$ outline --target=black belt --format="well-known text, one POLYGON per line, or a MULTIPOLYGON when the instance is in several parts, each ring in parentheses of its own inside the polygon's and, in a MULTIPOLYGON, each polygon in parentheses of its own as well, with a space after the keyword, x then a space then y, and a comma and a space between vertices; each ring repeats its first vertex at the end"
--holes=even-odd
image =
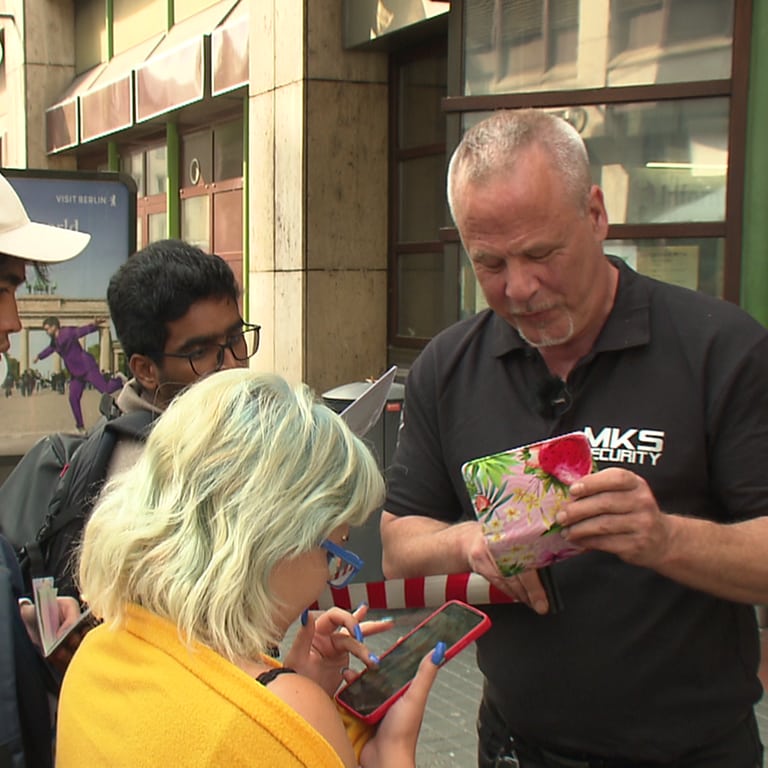
POLYGON ((668 763, 644 762, 633 761, 622 758, 610 758, 575 752, 563 752, 554 750, 548 747, 530 743, 516 736, 510 737, 512 751, 521 759, 523 768, 527 759, 544 768, 661 768, 668 763))

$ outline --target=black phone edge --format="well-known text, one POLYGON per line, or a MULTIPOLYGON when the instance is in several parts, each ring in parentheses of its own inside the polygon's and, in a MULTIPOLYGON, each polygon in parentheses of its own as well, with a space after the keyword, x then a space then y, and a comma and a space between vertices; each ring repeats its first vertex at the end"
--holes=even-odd
POLYGON ((547 595, 549 606, 549 614, 555 614, 560 613, 564 608, 564 602, 551 566, 546 566, 537 570, 538 574, 543 587, 547 595))

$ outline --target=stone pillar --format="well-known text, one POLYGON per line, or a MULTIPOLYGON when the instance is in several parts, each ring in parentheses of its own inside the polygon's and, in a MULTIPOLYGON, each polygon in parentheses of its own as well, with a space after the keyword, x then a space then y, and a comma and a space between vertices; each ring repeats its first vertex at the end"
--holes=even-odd
POLYGON ((344 382, 358 380, 381 371, 386 363, 387 265, 387 124, 388 114, 387 57, 383 54, 342 50, 342 0, 306 3, 302 0, 250 0, 249 182, 250 188, 250 319, 263 325, 261 348, 252 367, 275 371, 294 381, 303 379, 320 392, 344 382))
POLYGON ((75 78, 75 0, 57 0, 53 2, 41 2, 37 0, 24 0, 24 31, 27 55, 25 70, 26 108, 26 166, 33 168, 76 168, 75 156, 48 156, 46 150, 46 129, 45 110, 54 103, 75 78))
POLYGON ((110 330, 108 326, 100 327, 100 339, 99 362, 99 366, 100 370, 113 372, 116 370, 113 366, 112 358, 110 330))
POLYGON ((26 328, 22 328, 19 339, 19 355, 20 373, 28 369, 30 366, 29 337, 29 330, 26 328))
POLYGON ((45 110, 55 102, 75 77, 75 49, 74 34, 75 0, 5 0, 0 6, 7 18, 0 19, 0 27, 4 32, 4 82, 0 87, 0 125, 3 141, 1 163, 7 167, 56 168, 76 168, 75 155, 48 156, 46 152, 46 132, 45 110))

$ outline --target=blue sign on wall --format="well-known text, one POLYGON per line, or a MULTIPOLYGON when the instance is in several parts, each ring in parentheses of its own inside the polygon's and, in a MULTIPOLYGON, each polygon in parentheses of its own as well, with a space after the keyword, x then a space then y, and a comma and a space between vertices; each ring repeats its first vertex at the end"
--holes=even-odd
POLYGON ((111 276, 135 249, 136 239, 136 187, 130 176, 114 173, 73 173, 51 175, 48 171, 6 171, 4 173, 19 195, 31 220, 89 233, 92 239, 81 255, 66 263, 49 265, 51 285, 59 295, 74 298, 105 298, 107 284, 111 276))
MULTIPOLYGON (((3 169, 3 174, 17 191, 31 220, 89 233, 92 238, 83 252, 69 262, 46 264, 47 281, 40 280, 31 266, 26 269, 26 282, 17 289, 17 300, 25 333, 12 333, 10 349, 0 369, 0 415, 0 454, 21 455, 36 438, 48 433, 74 428, 73 390, 64 363, 56 352, 38 360, 39 353, 51 344, 51 339, 42 329, 42 316, 58 316, 62 326, 77 326, 84 331, 79 341, 100 366, 107 381, 115 376, 113 352, 116 339, 112 328, 110 348, 105 350, 103 334, 97 329, 86 334, 84 326, 91 324, 97 316, 107 316, 106 293, 110 278, 136 249, 136 185, 130 176, 118 173, 78 172, 3 169)), ((79 398, 86 427, 92 427, 98 418, 99 391, 88 382, 79 398)))

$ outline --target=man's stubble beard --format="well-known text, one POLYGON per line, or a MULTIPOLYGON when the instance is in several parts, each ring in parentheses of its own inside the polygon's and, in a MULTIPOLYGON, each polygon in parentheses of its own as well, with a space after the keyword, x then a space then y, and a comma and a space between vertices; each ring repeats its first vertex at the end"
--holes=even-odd
POLYGON ((524 332, 518 323, 513 323, 513 325, 522 339, 533 348, 545 348, 557 346, 567 343, 573 338, 574 332, 574 322, 572 314, 566 310, 568 322, 568 329, 566 333, 560 336, 549 336, 543 328, 539 340, 535 341, 529 338, 524 332))

